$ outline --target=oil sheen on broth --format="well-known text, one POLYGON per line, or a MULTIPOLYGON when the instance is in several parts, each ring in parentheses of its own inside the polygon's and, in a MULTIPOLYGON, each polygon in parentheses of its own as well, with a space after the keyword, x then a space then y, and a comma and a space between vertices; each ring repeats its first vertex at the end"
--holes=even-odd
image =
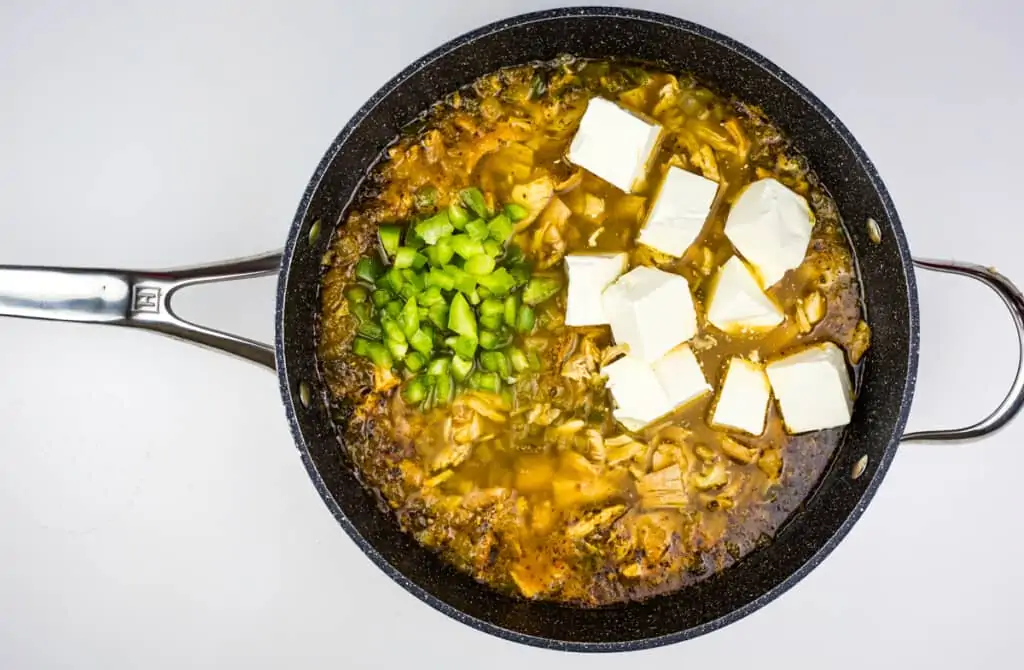
POLYGON ((688 77, 631 65, 563 58, 558 61, 511 68, 484 77, 435 105, 388 149, 338 229, 324 261, 319 352, 342 442, 362 478, 417 540, 481 582, 512 595, 587 606, 642 599, 681 588, 725 568, 769 539, 815 485, 838 442, 841 428, 789 436, 772 401, 762 436, 743 436, 709 428, 712 393, 634 434, 616 423, 600 369, 617 355, 608 327, 564 327, 565 290, 538 307, 533 331, 516 336, 516 347, 534 352, 536 366, 518 373, 503 396, 477 390, 457 394, 451 403, 426 410, 407 402, 400 390, 403 375, 382 370, 351 351, 359 320, 347 298, 359 259, 378 252, 378 226, 420 220, 458 200, 461 189, 479 187, 491 208, 515 201, 540 214, 527 225, 516 223, 515 243, 537 272, 561 272, 564 255, 582 251, 627 251, 630 267, 647 265, 684 276, 689 282, 699 314, 703 314, 710 277, 734 252, 723 231, 728 206, 751 181, 771 176, 807 199, 816 218, 806 260, 768 291, 786 313, 783 324, 761 335, 730 336, 703 322, 690 344, 712 388, 718 388, 725 362, 734 354, 763 361, 808 343, 831 342, 841 346, 854 367, 869 346, 856 279, 836 207, 805 162, 756 108, 719 96, 688 77), (598 95, 663 124, 667 132, 641 190, 628 194, 567 162, 566 153, 589 99, 598 95), (661 174, 672 164, 719 182, 718 195, 702 235, 679 260, 634 242, 661 174), (660 489, 641 486, 641 479, 656 472, 666 474, 660 489))

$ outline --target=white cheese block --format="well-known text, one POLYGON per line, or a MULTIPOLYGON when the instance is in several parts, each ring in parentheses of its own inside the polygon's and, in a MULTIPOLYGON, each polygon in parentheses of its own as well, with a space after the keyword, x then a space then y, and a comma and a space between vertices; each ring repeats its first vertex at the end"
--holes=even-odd
POLYGON ((653 370, 673 409, 683 406, 703 396, 712 390, 691 348, 687 345, 681 345, 666 354, 652 365, 653 370))
POLYGON ((766 178, 753 183, 746 187, 732 205, 725 226, 725 233, 736 249, 757 271, 764 286, 768 287, 778 282, 786 272, 799 266, 805 257, 814 223, 813 215, 805 199, 773 178, 766 178))
POLYGON ((733 357, 728 363, 717 401, 713 409, 710 422, 712 426, 740 431, 753 435, 761 435, 764 431, 766 417, 771 391, 768 378, 762 365, 739 357, 733 357))
POLYGON ((605 288, 625 271, 628 263, 628 254, 624 253, 613 253, 572 254, 565 257, 565 267, 568 280, 567 301, 565 324, 571 326, 603 325, 608 323, 604 313, 602 294, 605 288))
POLYGON ((630 192, 636 183, 645 176, 650 158, 658 144, 662 129, 660 125, 649 122, 613 103, 599 96, 590 100, 568 152, 568 160, 626 192, 630 192))
POLYGON ((672 406, 656 375, 650 365, 628 354, 601 369, 608 379, 607 384, 616 405, 612 415, 629 430, 638 431, 648 424, 671 411, 672 406))
POLYGON ((707 318, 710 323, 724 332, 736 334, 748 331, 762 331, 773 328, 784 321, 784 314, 777 304, 764 293, 750 269, 738 256, 732 256, 721 268, 713 281, 708 294, 707 318))
POLYGON ((638 236, 638 241, 671 256, 682 257, 686 250, 697 238, 702 230, 716 196, 718 183, 675 166, 670 166, 648 217, 638 236))
POLYGON ((611 326, 613 336, 618 344, 628 344, 630 355, 650 364, 656 361, 676 346, 689 340, 697 333, 697 322, 695 309, 687 280, 681 276, 641 265, 625 274, 605 289, 603 296, 604 312, 611 326))
POLYGON ((839 347, 831 342, 808 347, 798 352, 770 362, 766 368, 787 432, 795 434, 846 425, 850 422, 853 405, 853 392, 843 352, 839 347))

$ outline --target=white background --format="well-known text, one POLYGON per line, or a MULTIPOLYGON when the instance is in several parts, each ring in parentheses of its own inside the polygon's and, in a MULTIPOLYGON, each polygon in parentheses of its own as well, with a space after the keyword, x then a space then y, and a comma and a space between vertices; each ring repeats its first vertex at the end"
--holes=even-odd
MULTIPOLYGON (((611 668, 625 662, 704 668, 1017 667, 1024 542, 1021 529, 1024 419, 994 438, 975 445, 910 445, 901 450, 874 504, 829 560, 779 600, 746 619, 705 638, 624 658, 562 655, 496 640, 450 620, 405 593, 367 560, 330 517, 299 464, 271 373, 237 361, 141 332, 5 319, 0 327, 0 668, 275 668, 282 667, 611 668)), ((337 131, 368 96, 407 63, 451 37, 497 18, 555 3, 514 1, 136 2, 1 1, 0 6, 0 263, 163 267, 261 252, 280 246, 307 178, 337 131)), ((852 129, 887 179, 915 253, 985 262, 1024 282, 1024 225, 1019 211, 1024 5, 1016 0, 666 1, 633 3, 703 22, 760 50, 817 93, 852 129)), ((995 405, 1012 377, 1017 346, 997 298, 953 278, 921 277, 923 358, 912 428, 969 422, 995 405)), ((272 280, 195 291, 182 301, 185 314, 265 339, 272 337, 272 280)))

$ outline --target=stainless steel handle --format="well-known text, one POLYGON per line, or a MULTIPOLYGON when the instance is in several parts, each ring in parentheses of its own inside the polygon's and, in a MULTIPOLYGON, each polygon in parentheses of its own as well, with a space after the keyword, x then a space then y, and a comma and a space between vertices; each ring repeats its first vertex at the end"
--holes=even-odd
POLYGON ((965 441, 974 440, 997 432, 1016 416, 1024 406, 1024 295, 1010 280, 992 268, 962 262, 928 259, 914 259, 914 265, 921 269, 964 276, 977 280, 997 293, 1008 309, 1013 320, 1018 340, 1019 353, 1014 380, 1006 396, 993 412, 975 424, 961 428, 923 431, 905 434, 902 441, 906 442, 923 441, 965 441))
POLYGON ((189 322, 176 315, 172 306, 173 295, 180 289, 193 285, 277 274, 281 264, 281 252, 276 251, 253 257, 163 271, 148 271, 12 266, 0 266, 0 316, 5 316, 133 327, 146 329, 233 355, 275 370, 275 354, 272 346, 189 322))

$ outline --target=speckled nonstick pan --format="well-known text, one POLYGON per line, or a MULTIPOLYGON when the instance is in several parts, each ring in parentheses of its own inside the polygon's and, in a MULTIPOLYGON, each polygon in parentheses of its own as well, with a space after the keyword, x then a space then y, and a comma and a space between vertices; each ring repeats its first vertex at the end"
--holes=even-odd
MULTIPOLYGON (((849 531, 879 487, 898 446, 902 441, 974 439, 999 429, 1020 410, 1024 396, 1020 365, 1011 392, 991 416, 965 429, 903 435, 917 373, 919 325, 914 266, 897 214, 881 179, 855 139, 823 103, 777 66, 737 42, 698 25, 667 16, 623 9, 575 8, 519 16, 460 36, 409 66, 379 90, 353 117, 328 149, 302 197, 282 251, 244 260, 167 272, 0 267, 0 315, 109 324, 150 329, 236 355, 275 370, 298 452, 330 512, 372 561, 415 596, 461 622, 506 639, 549 648, 582 651, 618 651, 657 646, 688 639, 733 622, 771 601, 817 566, 849 531), (760 106, 807 157, 837 202, 855 253, 874 342, 864 363, 853 419, 829 469, 804 505, 767 547, 754 551, 733 567, 683 591, 642 602, 589 610, 509 599, 451 569, 401 531, 353 475, 324 403, 325 391, 318 375, 314 334, 322 256, 329 242, 329 233, 381 151, 402 126, 443 95, 503 66, 552 58, 564 52, 586 57, 642 59, 693 73, 722 92, 760 106), (171 296, 182 286, 277 273, 276 339, 273 347, 181 321, 171 310, 171 296), (868 219, 877 221, 879 236, 869 233, 868 219)), ((978 265, 916 260, 918 267, 964 275, 984 282, 1004 298, 1020 335, 1024 318, 1024 297, 1007 279, 978 265)))

